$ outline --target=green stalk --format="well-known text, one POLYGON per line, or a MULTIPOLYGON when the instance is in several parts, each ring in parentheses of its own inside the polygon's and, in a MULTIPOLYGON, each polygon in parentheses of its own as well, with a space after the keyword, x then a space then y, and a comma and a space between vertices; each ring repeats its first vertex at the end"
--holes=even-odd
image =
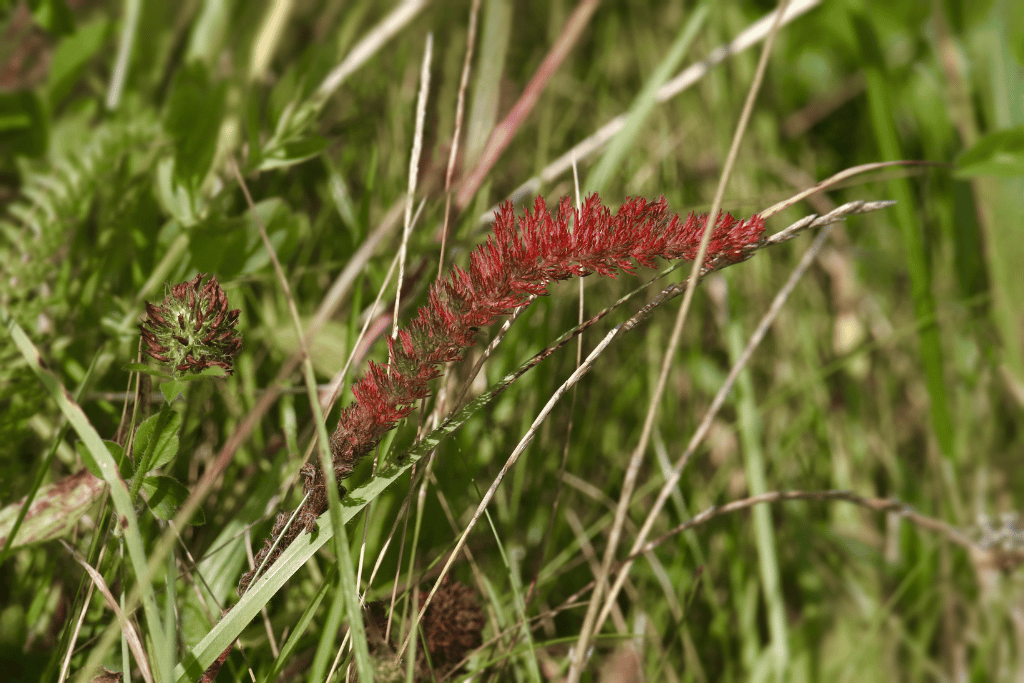
MULTIPOLYGON (((43 481, 50 470, 51 464, 58 448, 63 441, 68 429, 68 423, 64 422, 61 426, 48 451, 45 456, 34 480, 3 547, 0 551, 0 567, 14 548, 14 540, 37 493, 43 481)), ((102 346, 95 354, 83 378, 75 392, 74 401, 79 401, 84 390, 91 378, 102 350, 102 346)))
POLYGON ((676 70, 708 16, 710 4, 705 1, 696 7, 682 28, 668 52, 652 75, 647 80, 631 106, 624 126, 612 139, 598 163, 591 172, 584 185, 586 192, 602 192, 613 174, 620 170, 626 154, 633 150, 636 143, 636 139, 643 125, 656 105, 658 92, 676 70))
MULTIPOLYGON (((771 514, 771 505, 757 505, 752 508, 751 513, 753 518, 763 594, 768 611, 768 622, 776 681, 783 681, 790 667, 787 626, 771 514)), ((738 424, 745 465, 749 494, 755 496, 768 492, 762 441, 762 425, 756 402, 752 377, 749 367, 744 367, 737 378, 735 389, 738 424)), ((741 321, 734 318, 728 321, 726 328, 727 341, 731 365, 738 362, 745 348, 745 334, 741 321)), ((734 307, 728 304, 731 313, 734 307)))
POLYGON ((18 323, 11 316, 5 305, 0 310, 0 316, 25 360, 62 411, 99 466, 103 478, 108 484, 140 592, 152 643, 158 644, 152 651, 156 660, 154 670, 162 672, 169 669, 164 663, 165 650, 159 645, 164 642, 164 630, 153 587, 147 569, 147 560, 138 520, 127 486, 119 473, 117 466, 103 441, 82 410, 55 376, 42 365, 40 354, 18 323))
MULTIPOLYGON (((896 178, 888 182, 890 197, 898 202, 893 208, 894 216, 906 254, 908 272, 910 277, 915 318, 919 322, 920 353, 930 400, 930 410, 934 432, 943 456, 954 464, 959 460, 955 451, 954 430, 947 400, 943 371, 943 360, 933 294, 931 290, 931 272, 925 248, 923 231, 914 210, 916 202, 907 179, 896 178)), ((895 160, 904 158, 895 124, 894 98, 883 68, 883 61, 871 27, 866 18, 852 14, 851 19, 855 28, 865 60, 865 75, 871 124, 882 160, 895 160)))
POLYGON ((135 43, 135 37, 139 26, 142 6, 142 0, 124 0, 124 16, 117 57, 112 73, 105 104, 108 111, 115 111, 119 106, 127 76, 132 53, 135 43))

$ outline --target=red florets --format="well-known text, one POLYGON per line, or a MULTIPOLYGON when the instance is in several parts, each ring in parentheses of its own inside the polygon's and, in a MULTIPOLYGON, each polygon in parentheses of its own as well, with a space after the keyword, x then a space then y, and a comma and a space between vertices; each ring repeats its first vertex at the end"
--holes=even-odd
MULTIPOLYGON (((517 221, 511 201, 500 205, 492 235, 471 253, 468 269, 456 268, 429 289, 428 302, 396 339, 389 339, 389 362, 384 366, 372 362, 366 375, 351 387, 356 401, 341 412, 338 426, 330 439, 334 471, 339 480, 349 475, 358 461, 376 446, 383 437, 413 410, 415 402, 428 395, 428 382, 440 375, 443 363, 461 360, 466 349, 476 343, 478 330, 529 301, 532 296, 546 295, 549 282, 598 273, 612 278, 620 270, 632 273, 636 263, 650 268, 658 259, 695 259, 708 217, 691 214, 683 221, 668 212, 667 201, 631 198, 613 216, 596 195, 589 196, 578 213, 566 197, 552 215, 541 196, 517 221)), ((765 225, 758 215, 743 221, 719 214, 705 260, 708 268, 745 260, 760 241, 765 225)), ((305 491, 310 495, 301 513, 303 524, 283 535, 267 565, 327 507, 321 468, 307 464, 303 469, 305 491)), ((253 577, 253 571, 243 577, 238 590, 243 593, 253 577)), ((256 565, 269 553, 272 541, 267 541, 256 565)))
MULTIPOLYGON (((668 212, 667 201, 631 198, 613 216, 596 194, 588 197, 579 213, 565 197, 552 215, 541 196, 517 221, 511 202, 504 202, 497 213, 493 234, 470 255, 469 269, 454 267, 448 276, 431 287, 427 303, 396 340, 390 340, 388 369, 373 364, 366 376, 352 387, 357 401, 343 412, 331 444, 334 457, 351 463, 372 449, 382 436, 410 412, 413 403, 429 394, 425 384, 439 375, 442 363, 461 360, 466 349, 475 343, 478 329, 489 325, 535 296, 546 294, 549 282, 595 273, 611 277, 619 270, 632 273, 635 265, 654 266, 657 258, 694 260, 708 217, 691 214, 683 221, 668 212)), ((744 221, 720 214, 710 241, 706 261, 709 267, 744 260, 761 239, 765 223, 757 216, 744 221)))

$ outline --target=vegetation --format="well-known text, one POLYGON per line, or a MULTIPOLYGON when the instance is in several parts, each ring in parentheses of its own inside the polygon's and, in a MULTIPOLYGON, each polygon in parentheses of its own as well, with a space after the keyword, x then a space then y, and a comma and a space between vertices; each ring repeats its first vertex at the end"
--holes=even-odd
POLYGON ((0 1, 0 635, 4 676, 13 680, 175 680, 350 680, 1015 681, 1024 677, 1024 531, 1021 526, 1024 386, 1024 107, 1024 13, 1008 0, 873 3, 794 1, 773 35, 772 3, 560 0, 206 2, 0 1), (733 215, 698 248, 706 213, 733 215))

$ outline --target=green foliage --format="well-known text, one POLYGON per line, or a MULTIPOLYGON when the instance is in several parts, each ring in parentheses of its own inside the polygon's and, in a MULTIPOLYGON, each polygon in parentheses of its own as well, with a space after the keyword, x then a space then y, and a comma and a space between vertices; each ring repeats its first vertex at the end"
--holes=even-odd
POLYGON ((1024 177, 1024 126, 998 131, 985 136, 972 147, 961 155, 958 160, 958 177, 967 178, 983 175, 992 175, 1008 177, 1024 177))
POLYGON ((212 82, 206 66, 200 62, 193 62, 178 70, 173 81, 164 116, 164 128, 173 146, 174 152, 174 178, 191 192, 195 192, 209 170, 216 147, 219 129, 224 112, 226 86, 225 82, 212 82))
POLYGON ((38 96, 30 90, 12 93, 0 93, 0 145, 11 154, 37 157, 45 152, 48 139, 48 123, 44 107, 38 96))
POLYGON ((40 27, 53 34, 63 36, 70 35, 75 32, 75 19, 65 0, 30 0, 28 4, 33 14, 33 17, 40 27))
POLYGON ((56 110, 81 78, 91 61, 103 46, 109 36, 111 24, 106 18, 98 18, 78 28, 75 33, 59 43, 53 55, 46 87, 47 98, 51 111, 56 110))
POLYGON ((181 424, 181 415, 165 405, 158 414, 152 416, 140 424, 135 434, 134 447, 134 458, 139 464, 139 470, 145 473, 163 466, 172 460, 177 453, 179 443, 178 434, 181 424))
MULTIPOLYGON (((189 495, 189 489, 172 477, 164 476, 153 476, 142 479, 141 488, 146 495, 148 506, 155 516, 162 520, 172 520, 189 495)), ((203 524, 201 513, 197 521, 190 522, 194 524, 203 524)))
MULTIPOLYGON (((219 681, 299 679, 330 668, 347 630, 355 569, 366 603, 387 605, 398 583, 389 644, 368 617, 362 667, 380 663, 408 634, 416 584, 422 600, 487 488, 542 407, 576 367, 575 340, 507 385, 502 380, 578 324, 576 284, 556 286, 517 319, 473 379, 474 354, 433 386, 435 393, 353 476, 339 505, 348 548, 327 518, 293 545, 275 575, 236 602, 234 586, 279 513, 301 503, 299 468, 312 448, 314 413, 302 385, 291 303, 302 323, 314 379, 325 386, 354 351, 339 402, 370 359, 384 359, 396 284, 384 282, 399 245, 424 39, 432 31, 435 49, 415 207, 424 204, 407 246, 399 324, 409 321, 437 273, 447 165, 467 40, 469 3, 431 3, 405 19, 387 20, 399 2, 145 3, 133 28, 122 4, 31 0, 28 15, 0 1, 3 74, 14 73, 0 97, 0 531, 12 528, 26 495, 60 510, 63 486, 83 497, 64 517, 29 517, 0 562, 0 654, 53 681, 71 649, 71 675, 90 680, 95 667, 123 668, 118 629, 57 536, 87 560, 125 603, 141 587, 143 610, 130 605, 156 675, 193 672, 239 636, 219 681), (244 342, 232 375, 173 381, 138 360, 143 305, 199 272, 216 274, 239 316, 244 342), (208 472, 217 472, 195 515, 169 525, 208 472), (284 270, 289 294, 276 278, 261 226, 284 270), (250 208, 234 174, 237 165, 254 197, 250 208), (102 495, 73 478, 101 478, 102 495), (32 78, 15 65, 49 64, 32 78), (132 372, 145 375, 136 405, 132 372), (442 401, 447 425, 429 417, 442 401), (76 405, 62 392, 83 385, 76 405)), ((781 30, 722 208, 750 215, 843 168, 890 158, 926 159, 946 166, 855 179, 783 212, 768 229, 854 199, 899 199, 897 208, 848 220, 789 299, 653 525, 656 536, 706 510, 758 491, 841 489, 901 502, 991 543, 1013 543, 1015 522, 976 524, 1024 508, 1023 449, 1024 154, 1022 2, 877 2, 824 2, 781 30)), ((990 566, 933 531, 844 502, 803 500, 723 516, 674 536, 637 562, 595 646, 589 676, 604 680, 635 661, 647 680, 845 680, 1010 679, 1021 669, 1020 568, 990 566)), ((625 134, 604 153, 576 157, 582 183, 597 182, 608 205, 632 195, 664 196, 675 211, 707 210, 758 56, 758 45, 727 58, 679 94, 659 103, 656 87, 729 41, 768 11, 770 3, 602 2, 467 206, 453 205, 443 262, 458 265, 487 234, 477 215, 529 182, 551 202, 575 191, 570 165, 549 166, 616 116, 630 113, 625 134)), ((584 611, 563 605, 592 581, 658 377, 677 304, 670 302, 607 348, 573 394, 562 398, 498 489, 452 570, 488 613, 485 642, 465 670, 498 681, 561 676, 584 611)), ((802 237, 741 264, 699 290, 669 375, 617 556, 621 559, 743 345, 809 240, 802 237)), ((482 2, 455 173, 456 191, 555 43, 577 3, 482 2)), ((587 318, 655 274, 586 284, 587 318)), ((583 334, 582 354, 647 301, 643 292, 583 334)), ((482 348, 499 333, 482 329, 482 348)))

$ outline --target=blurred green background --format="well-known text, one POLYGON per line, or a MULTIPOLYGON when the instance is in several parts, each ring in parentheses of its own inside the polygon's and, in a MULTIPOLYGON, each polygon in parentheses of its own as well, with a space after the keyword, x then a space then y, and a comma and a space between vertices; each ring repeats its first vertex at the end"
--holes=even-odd
MULTIPOLYGON (((708 507, 764 491, 842 489, 902 501, 978 541, 972 553, 927 529, 842 502, 793 502, 727 516, 671 539, 635 566, 594 652, 585 680, 1024 681, 1024 595, 1020 570, 1024 376, 1024 4, 1010 1, 834 1, 815 4, 780 29, 725 198, 724 211, 751 215, 845 168, 881 160, 918 159, 942 164, 859 175, 772 218, 769 231, 854 199, 894 199, 896 207, 852 219, 835 233, 756 354, 654 528, 663 532, 708 507)), ((277 377, 298 344, 253 215, 264 221, 304 322, 329 305, 330 318, 309 352, 320 383, 341 371, 399 246, 425 39, 434 38, 416 204, 424 207, 410 238, 401 322, 410 319, 437 273, 447 168, 470 22, 471 2, 279 1, 6 0, 0 4, 0 304, 23 328, 105 439, 121 420, 143 303, 198 272, 216 274, 240 314, 244 344, 232 378, 196 386, 173 408, 183 416, 178 456, 164 471, 193 484, 271 384, 301 387, 300 373, 277 377), (250 212, 231 167, 237 163, 257 203, 250 212)), ((575 193, 572 170, 551 165, 618 115, 636 114, 619 149, 578 155, 581 193, 597 190, 612 208, 628 196, 664 197, 679 212, 708 210, 763 43, 730 55, 665 103, 650 98, 664 79, 708 58, 775 7, 768 2, 605 1, 596 5, 478 187, 467 185, 499 123, 504 121, 579 8, 566 0, 483 0, 469 74, 445 263, 461 263, 487 233, 479 215, 528 183, 550 201, 575 193)), ((547 680, 562 675, 585 610, 575 607, 547 614, 588 583, 603 551, 628 456, 637 442, 678 303, 671 303, 607 350, 572 399, 564 399, 510 474, 469 543, 477 566, 457 565, 456 577, 473 586, 489 618, 484 647, 466 667, 490 680, 547 680), (535 628, 524 643, 520 608, 535 628)), ((287 393, 264 412, 203 507, 207 524, 181 530, 176 594, 178 660, 208 631, 244 568, 245 525, 258 547, 280 505, 290 510, 302 496, 292 484, 314 429, 303 394, 287 393), (205 612, 196 603, 201 572, 216 603, 205 612)), ((723 272, 699 291, 676 358, 626 527, 628 543, 746 340, 810 240, 803 237, 723 272)), ((419 537, 397 535, 367 596, 388 600, 399 568, 414 567, 413 581, 431 579, 462 526, 541 406, 576 366, 572 344, 524 376, 441 446, 417 520, 419 537)), ((84 593, 83 572, 55 540, 11 547, 0 566, 0 660, 21 679, 55 679, 84 593)), ((0 501, 7 511, 26 494, 82 469, 74 434, 64 435, 60 413, 5 332, 0 338, 0 501)), ((577 285, 561 284, 518 319, 475 381, 465 377, 478 351, 446 381, 477 394, 576 324, 577 285)), ((293 629, 334 559, 323 553, 266 606, 276 634, 293 629)), ((282 666, 287 678, 319 680, 343 636, 320 638, 327 610, 322 605, 282 666)), ((409 490, 408 477, 380 497, 348 538, 367 543, 363 586, 409 490)), ((66 512, 78 522, 63 538, 82 552, 109 545, 100 572, 120 590, 132 584, 117 558, 117 539, 92 539, 103 515, 95 503, 66 512)), ((252 623, 218 681, 267 676, 278 656, 262 624, 252 623)), ((87 608, 70 670, 79 671, 112 617, 95 596, 87 608)), ((586 283, 585 310, 592 315, 641 282, 626 276, 586 283)), ((383 320, 347 379, 385 356, 383 320)), ((640 301, 583 337, 585 353, 640 301)), ((394 447, 408 446, 417 428, 409 423, 397 431, 394 447)), ((153 543, 163 523, 144 515, 143 529, 153 543)), ((100 657, 112 669, 123 661, 116 647, 100 657)))

